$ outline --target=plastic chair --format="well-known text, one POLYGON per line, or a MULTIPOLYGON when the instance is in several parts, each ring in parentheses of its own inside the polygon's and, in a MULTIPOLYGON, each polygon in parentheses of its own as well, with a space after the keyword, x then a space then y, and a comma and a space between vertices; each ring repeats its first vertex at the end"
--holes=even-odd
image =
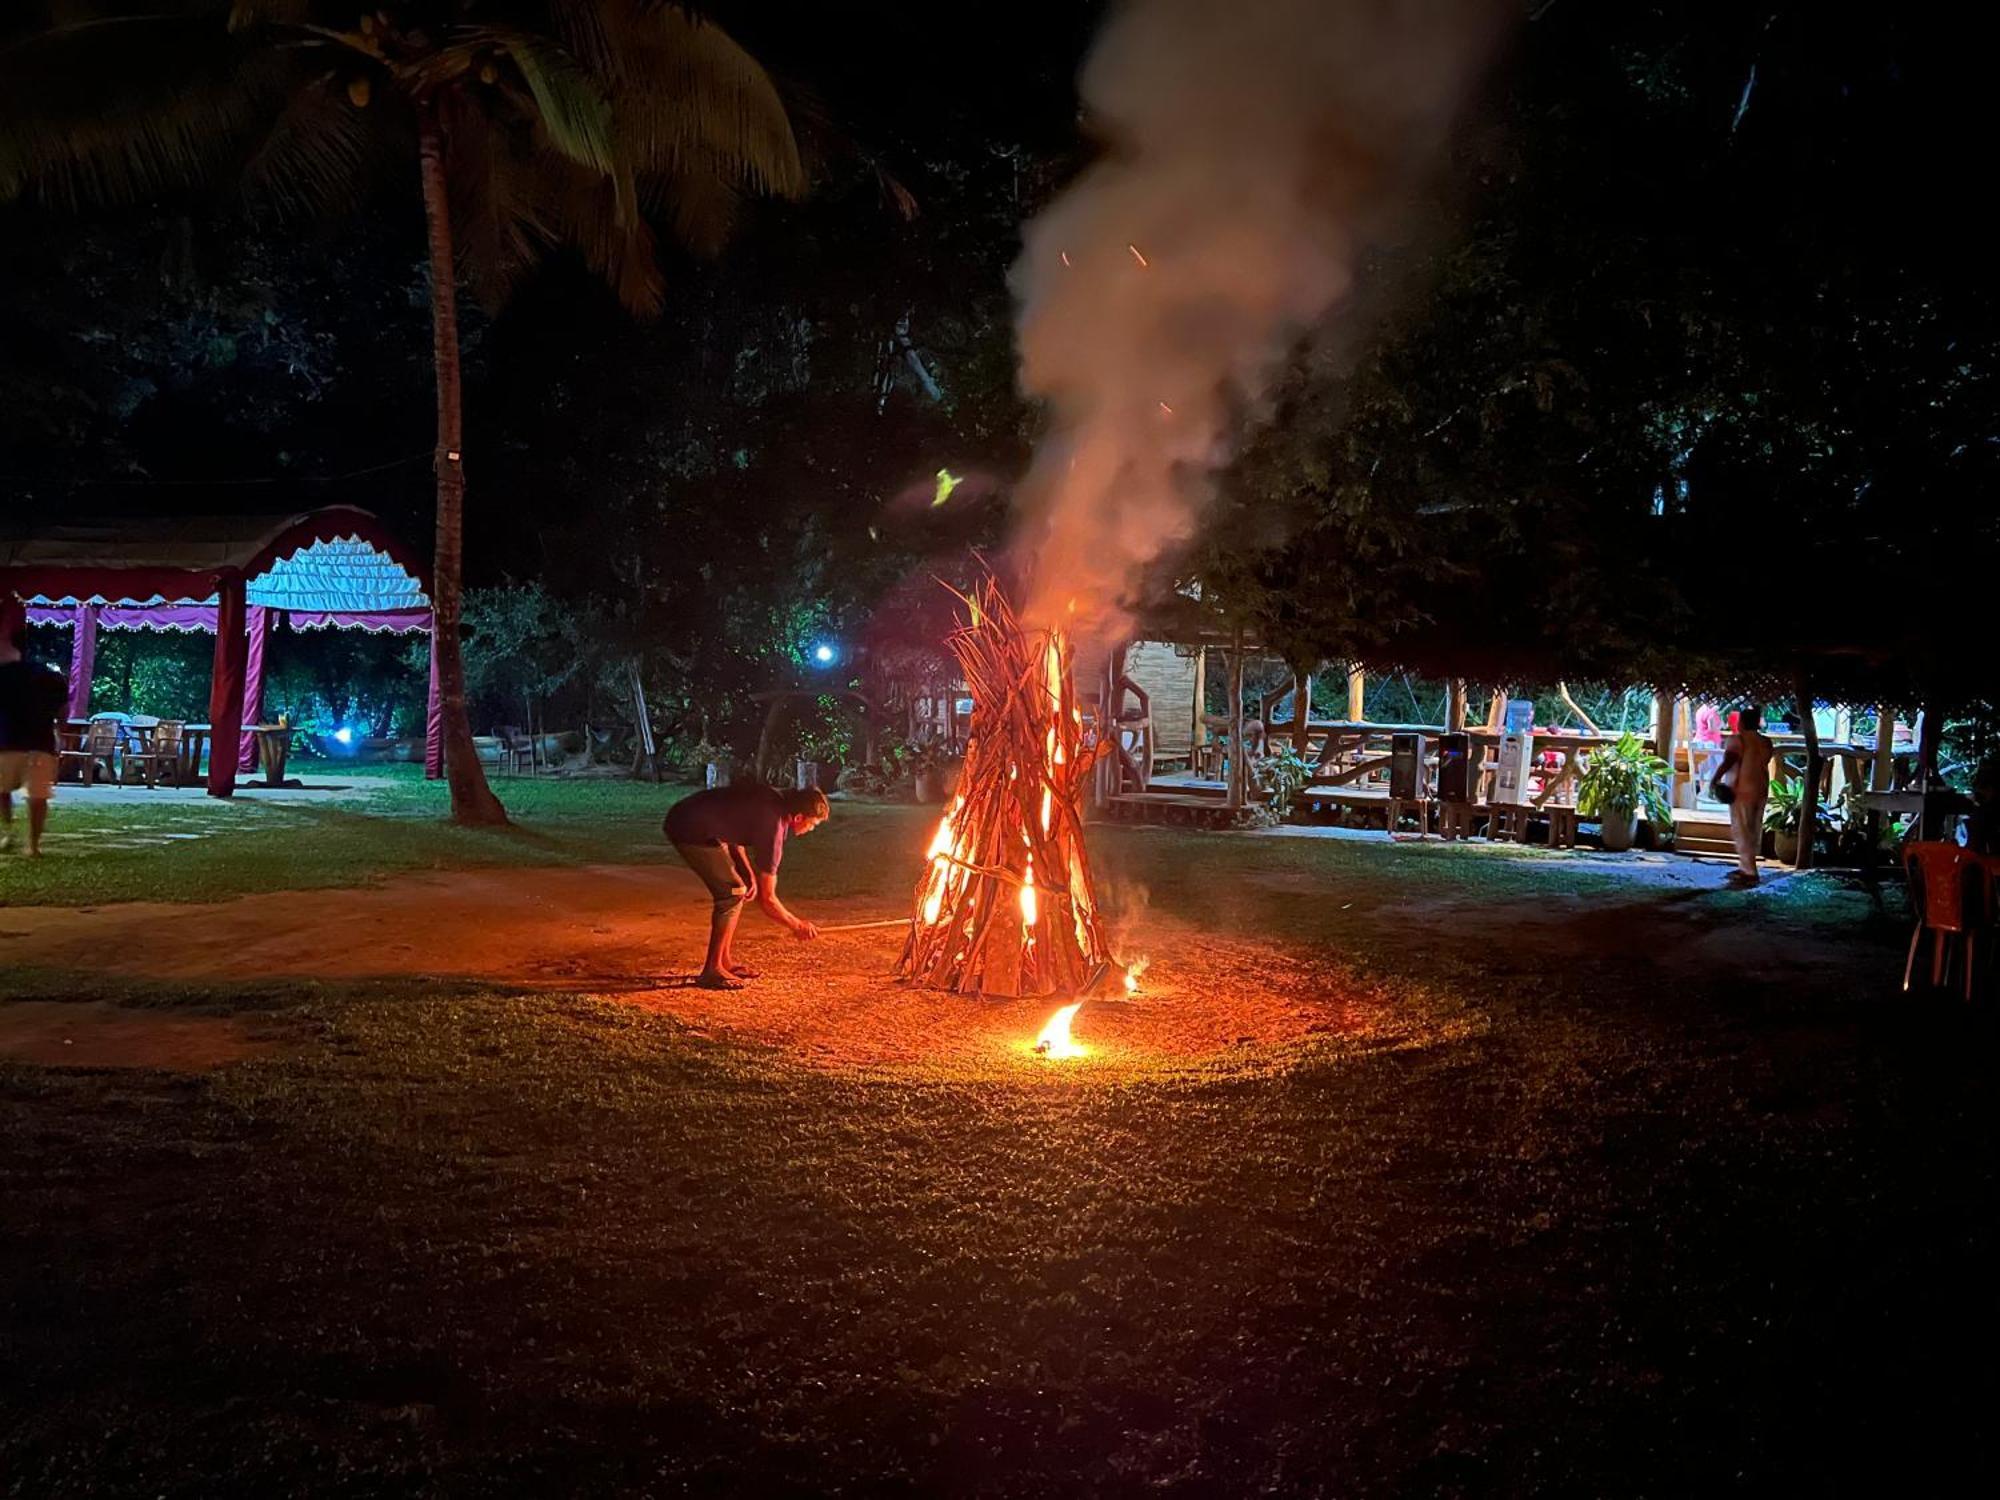
POLYGON ((1967 850, 1966 854, 1974 879, 1979 899, 1979 910, 1974 924, 1968 932, 1968 950, 1966 990, 1969 999, 1972 993, 1971 966, 1973 953, 1981 935, 2000 936, 2000 854, 1981 854, 1967 850))
POLYGON ((1962 985, 1965 998, 1971 998, 1977 934, 1967 922, 1966 879, 1979 860, 1957 844, 1925 841, 1906 845, 1904 860, 1917 917, 1906 962, 1903 989, 1909 991, 1919 948, 1926 933, 1932 937, 1931 986, 1940 988, 1948 975, 1953 948, 1963 945, 1962 985))

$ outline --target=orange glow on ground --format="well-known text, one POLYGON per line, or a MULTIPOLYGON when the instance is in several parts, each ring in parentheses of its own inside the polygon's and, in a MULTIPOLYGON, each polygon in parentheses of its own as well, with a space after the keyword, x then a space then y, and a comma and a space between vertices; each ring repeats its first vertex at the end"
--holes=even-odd
MULTIPOLYGON (((149 978, 268 984, 304 978, 335 982, 415 975, 591 997, 619 1011, 663 1019, 662 1048, 706 1039, 768 1049, 775 1060, 820 1069, 1044 1085, 1187 1071, 1267 1071, 1313 1041, 1378 1048, 1408 1043, 1413 1020, 1375 989, 1328 964, 1258 936, 1218 933, 1152 909, 1120 945, 1155 955, 1141 994, 1128 1001, 1108 982, 1083 1008, 1076 1030, 1089 1055, 1059 1069, 1048 1068, 1031 1047, 1059 1001, 1045 997, 993 1000, 901 986, 891 975, 903 935, 897 928, 831 935, 814 944, 799 944, 753 914, 744 920, 737 950, 763 977, 740 992, 710 992, 689 985, 707 927, 708 899, 689 871, 664 865, 538 869, 532 882, 511 868, 406 875, 371 887, 257 895, 211 907, 128 903, 88 911, 37 909, 32 937, 15 935, 8 955, 19 963, 149 978)), ((806 908, 823 924, 879 918, 879 907, 824 900, 806 908)))

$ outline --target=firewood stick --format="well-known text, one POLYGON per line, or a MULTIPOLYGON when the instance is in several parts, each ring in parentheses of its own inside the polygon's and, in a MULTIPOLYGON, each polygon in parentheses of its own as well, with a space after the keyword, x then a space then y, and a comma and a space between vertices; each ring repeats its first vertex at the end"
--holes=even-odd
POLYGON ((906 916, 885 919, 819 926, 818 931, 823 934, 858 931, 904 926, 911 922, 912 918, 906 916))

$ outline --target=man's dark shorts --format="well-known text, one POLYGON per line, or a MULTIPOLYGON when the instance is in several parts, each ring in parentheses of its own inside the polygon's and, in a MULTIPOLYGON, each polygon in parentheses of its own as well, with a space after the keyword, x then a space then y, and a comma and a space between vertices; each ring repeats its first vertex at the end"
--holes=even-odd
POLYGON ((674 843, 675 849, 709 890, 718 914, 741 906, 752 892, 754 875, 748 868, 747 857, 740 865, 731 846, 719 844, 692 844, 674 843))

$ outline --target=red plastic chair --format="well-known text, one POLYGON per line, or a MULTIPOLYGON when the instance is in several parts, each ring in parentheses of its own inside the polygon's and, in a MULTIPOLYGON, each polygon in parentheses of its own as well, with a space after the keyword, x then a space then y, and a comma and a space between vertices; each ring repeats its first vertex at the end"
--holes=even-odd
POLYGON ((1967 1000, 1971 998, 1976 932, 1968 921, 1966 894, 1968 876, 1979 863, 1979 858, 1953 842, 1914 842, 1905 847, 1904 858, 1911 894, 1917 905, 1917 919, 1906 961, 1903 989, 1909 991, 1919 947, 1926 933, 1933 938, 1930 985, 1941 988, 1948 974, 1953 949, 1963 944, 1962 985, 1967 1000))
POLYGON ((1968 862, 1974 874, 1979 897, 1979 909, 1974 924, 1968 932, 1968 948, 1966 990, 1969 999, 1972 992, 1971 970, 1973 953, 1982 933, 1992 936, 2000 933, 2000 855, 1972 853, 1968 852, 1968 862))

